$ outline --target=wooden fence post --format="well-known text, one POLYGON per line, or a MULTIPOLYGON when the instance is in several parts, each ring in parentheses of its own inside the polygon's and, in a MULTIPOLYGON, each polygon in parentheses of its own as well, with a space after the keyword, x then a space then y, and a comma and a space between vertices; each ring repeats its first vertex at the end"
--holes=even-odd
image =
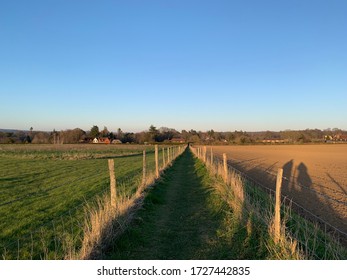
POLYGON ((226 184, 228 181, 228 170, 227 161, 227 157, 226 153, 223 153, 223 158, 224 174, 224 178, 226 184))
POLYGON ((165 163, 166 165, 165 160, 165 150, 166 149, 162 148, 163 160, 163 168, 165 168, 165 163))
POLYGON ((213 150, 211 146, 211 156, 210 154, 211 158, 211 168, 213 165, 213 150))
POLYGON ((143 181, 142 179, 143 184, 145 184, 146 178, 146 150, 144 150, 143 153, 143 181))
POLYGON ((168 147, 167 150, 167 156, 168 158, 167 157, 168 163, 169 165, 170 161, 170 147, 168 147))
POLYGON ((275 228, 274 230, 275 232, 274 240, 276 244, 278 243, 280 238, 281 232, 281 219, 280 215, 281 199, 281 189, 282 183, 283 169, 281 168, 279 169, 278 170, 276 184, 276 191, 275 218, 274 224, 275 228))
POLYGON ((116 181, 114 169, 114 160, 109 158, 108 163, 110 178, 110 192, 111 206, 114 207, 116 206, 116 181))
POLYGON ((204 146, 203 153, 203 162, 206 163, 207 159, 207 148, 208 147, 204 146))
POLYGON ((155 145, 155 156, 156 172, 156 178, 159 178, 159 160, 158 149, 158 145, 155 145))

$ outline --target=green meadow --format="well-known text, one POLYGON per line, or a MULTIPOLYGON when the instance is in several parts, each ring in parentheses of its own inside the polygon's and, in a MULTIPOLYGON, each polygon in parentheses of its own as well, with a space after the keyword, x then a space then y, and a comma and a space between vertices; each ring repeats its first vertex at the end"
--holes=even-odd
POLYGON ((153 147, 149 146, 83 145, 1 145, 0 150, 0 251, 2 258, 10 259, 15 258, 23 259, 60 258, 63 251, 72 244, 78 245, 82 238, 85 219, 86 206, 95 203, 96 198, 109 191, 109 183, 108 158, 114 159, 117 182, 117 193, 124 195, 132 195, 142 177, 143 160, 142 156, 143 150, 147 149, 147 166, 148 172, 154 169, 154 158, 153 147))

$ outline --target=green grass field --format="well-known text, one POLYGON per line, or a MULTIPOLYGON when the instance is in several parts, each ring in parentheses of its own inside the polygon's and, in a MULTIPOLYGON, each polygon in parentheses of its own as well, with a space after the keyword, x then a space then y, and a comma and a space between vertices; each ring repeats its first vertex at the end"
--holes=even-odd
POLYGON ((3 258, 17 258, 22 259, 35 258, 60 258, 64 248, 69 243, 79 243, 83 229, 86 204, 93 204, 97 196, 109 191, 109 175, 107 159, 114 158, 118 187, 117 192, 128 195, 134 192, 138 182, 142 177, 142 150, 147 149, 147 168, 149 173, 154 170, 154 148, 150 146, 72 145, 55 146, 51 145, 0 145, 0 252, 3 258))

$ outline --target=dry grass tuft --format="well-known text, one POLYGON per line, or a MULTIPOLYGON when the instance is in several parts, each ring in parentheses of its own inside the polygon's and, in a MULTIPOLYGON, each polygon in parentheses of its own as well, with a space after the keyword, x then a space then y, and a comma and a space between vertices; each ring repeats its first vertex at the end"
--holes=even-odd
MULTIPOLYGON (((274 215, 272 209, 264 209, 264 202, 260 199, 251 198, 249 193, 246 190, 246 183, 243 177, 239 174, 232 170, 228 169, 228 178, 225 178, 224 168, 221 161, 217 161, 212 164, 208 161, 206 165, 211 175, 216 176, 223 180, 223 183, 217 184, 215 187, 232 210, 235 216, 244 226, 246 228, 248 236, 251 236, 255 226, 266 225, 268 228, 268 237, 265 245, 272 259, 306 259, 305 255, 299 248, 297 240, 288 235, 287 237, 285 234, 285 229, 286 219, 283 220, 281 234, 279 242, 275 245, 274 238, 274 215)), ((198 155, 195 149, 191 147, 191 150, 197 157, 198 155)))
MULTIPOLYGON (((116 203, 112 206, 109 194, 105 195, 97 200, 96 205, 88 205, 86 209, 86 219, 84 227, 84 236, 81 248, 78 253, 73 249, 67 249, 66 259, 101 259, 110 246, 126 229, 133 219, 136 211, 142 207, 145 195, 145 191, 155 183, 156 179, 155 172, 152 173, 146 175, 145 180, 142 180, 138 187, 136 192, 131 197, 123 196, 117 196, 116 203)), ((160 170, 160 174, 173 163, 169 162, 160 170)), ((172 161, 182 153, 185 151, 182 148, 171 161, 172 161)))

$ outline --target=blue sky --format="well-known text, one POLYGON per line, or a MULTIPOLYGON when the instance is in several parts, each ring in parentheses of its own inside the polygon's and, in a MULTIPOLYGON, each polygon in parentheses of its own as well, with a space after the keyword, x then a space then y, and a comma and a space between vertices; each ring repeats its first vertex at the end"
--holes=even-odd
POLYGON ((224 131, 243 130, 250 131, 319 128, 347 128, 347 1, 292 0, 288 1, 215 0, 207 1, 178 1, 124 0, 120 1, 70 0, 10 1, 0 0, 0 128, 44 130, 78 128, 88 130, 93 124, 115 130, 119 127, 126 131, 139 131, 147 129, 152 124, 158 127, 164 126, 179 129, 215 130, 224 131))

